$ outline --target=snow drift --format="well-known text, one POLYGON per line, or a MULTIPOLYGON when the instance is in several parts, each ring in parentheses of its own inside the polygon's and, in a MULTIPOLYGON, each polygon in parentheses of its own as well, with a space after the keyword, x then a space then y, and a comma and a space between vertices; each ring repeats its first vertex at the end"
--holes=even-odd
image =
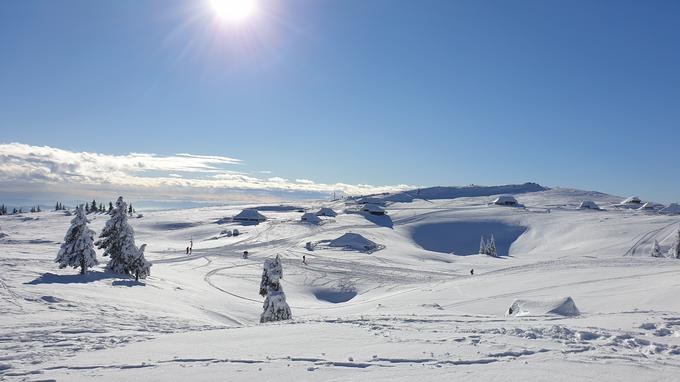
POLYGON ((549 315, 572 316, 577 316, 581 314, 571 297, 562 298, 545 300, 534 300, 518 299, 514 300, 512 304, 506 313, 509 316, 534 316, 549 315))

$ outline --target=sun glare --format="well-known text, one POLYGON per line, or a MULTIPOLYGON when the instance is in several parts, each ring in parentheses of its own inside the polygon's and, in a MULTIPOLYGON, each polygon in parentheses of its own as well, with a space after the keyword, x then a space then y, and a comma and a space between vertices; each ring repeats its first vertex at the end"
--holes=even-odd
POLYGON ((211 5, 217 17, 222 20, 232 23, 240 23, 251 17, 256 11, 256 0, 210 0, 211 5))

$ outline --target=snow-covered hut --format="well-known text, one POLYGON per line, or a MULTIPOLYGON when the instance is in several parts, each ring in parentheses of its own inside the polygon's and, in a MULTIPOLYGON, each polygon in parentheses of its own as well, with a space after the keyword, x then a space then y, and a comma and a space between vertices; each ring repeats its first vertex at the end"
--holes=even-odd
POLYGON ((338 238, 330 241, 329 246, 334 247, 339 247, 361 251, 370 252, 375 250, 379 248, 378 244, 370 240, 359 234, 353 233, 346 233, 338 238))
POLYGON ((585 200, 583 201, 582 201, 579 207, 579 209, 599 210, 600 210, 599 206, 593 201, 589 200, 585 200))
POLYGON ((337 214, 333 209, 326 207, 322 207, 316 214, 318 216, 335 217, 338 215, 337 214))
POLYGON ((632 197, 627 198, 620 203, 620 204, 625 205, 642 205, 642 202, 640 198, 636 196, 632 196, 632 197))
POLYGON ((304 213, 301 218, 301 221, 307 223, 313 224, 317 224, 321 223, 322 220, 316 215, 312 213, 304 213))
POLYGON ((510 206, 516 206, 519 204, 517 200, 511 195, 499 195, 493 202, 493 204, 497 205, 510 206))
POLYGON ((660 214, 672 215, 676 215, 680 214, 680 205, 676 203, 671 203, 670 205, 664 208, 659 211, 660 214))
POLYGON ((655 210, 657 205, 654 203, 650 202, 646 202, 639 208, 638 209, 638 210, 642 210, 651 211, 655 210))
POLYGON ((362 211, 368 213, 372 215, 384 215, 387 213, 386 212, 385 208, 379 205, 375 204, 367 204, 362 207, 362 211))
POLYGON ((266 217, 258 212, 257 210, 253 209, 245 209, 233 218, 234 222, 235 221, 251 223, 257 223, 265 221, 266 217))

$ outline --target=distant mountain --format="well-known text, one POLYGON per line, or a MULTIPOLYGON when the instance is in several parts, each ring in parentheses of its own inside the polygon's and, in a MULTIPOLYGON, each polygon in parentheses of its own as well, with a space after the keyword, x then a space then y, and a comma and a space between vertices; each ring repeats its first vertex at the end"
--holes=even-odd
POLYGON ((489 196, 503 194, 513 194, 513 195, 550 190, 536 183, 529 182, 524 184, 512 185, 484 186, 473 185, 465 186, 455 186, 447 187, 441 186, 411 190, 394 193, 375 195, 368 198, 372 201, 389 202, 411 202, 415 199, 435 200, 438 199, 452 199, 464 197, 470 197, 489 196))

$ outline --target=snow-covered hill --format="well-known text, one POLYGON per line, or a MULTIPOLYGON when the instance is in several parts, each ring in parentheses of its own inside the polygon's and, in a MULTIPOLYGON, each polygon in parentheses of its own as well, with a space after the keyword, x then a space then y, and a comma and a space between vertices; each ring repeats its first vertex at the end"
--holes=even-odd
MULTIPOLYGON (((53 261, 71 219, 60 211, 0 217, 0 379, 37 380, 252 380, 451 380, 457 378, 480 380, 673 380, 680 370, 680 278, 680 260, 648 257, 654 239, 667 251, 680 224, 680 217, 609 207, 622 199, 604 194, 567 189, 530 189, 514 192, 525 208, 494 206, 489 192, 469 196, 446 189, 382 196, 388 215, 370 217, 357 212, 353 201, 295 203, 295 208, 258 208, 268 219, 259 225, 242 226, 226 220, 250 205, 148 212, 141 218, 131 218, 138 244, 147 243, 146 257, 153 262, 151 277, 141 283, 103 271, 103 265, 84 277, 69 269, 59 270, 53 261), (263 299, 258 293, 263 260, 278 254, 283 259, 284 275, 282 283, 294 320, 259 325, 263 299), (363 252, 328 246, 329 241, 353 232, 377 244, 378 250, 363 252), (314 212, 324 205, 341 213, 318 224, 301 223, 299 207, 314 212), (500 258, 477 255, 481 235, 495 237, 500 258), (594 200, 604 211, 578 210, 581 200, 594 200), (564 313, 566 297, 572 297, 578 316, 564 313), (240 236, 225 236, 222 231, 239 228, 240 236), (185 254, 191 238, 194 242, 193 254, 185 254), (508 312, 514 301, 523 312, 508 312)), ((92 228, 99 233, 108 216, 91 214, 92 228)))

